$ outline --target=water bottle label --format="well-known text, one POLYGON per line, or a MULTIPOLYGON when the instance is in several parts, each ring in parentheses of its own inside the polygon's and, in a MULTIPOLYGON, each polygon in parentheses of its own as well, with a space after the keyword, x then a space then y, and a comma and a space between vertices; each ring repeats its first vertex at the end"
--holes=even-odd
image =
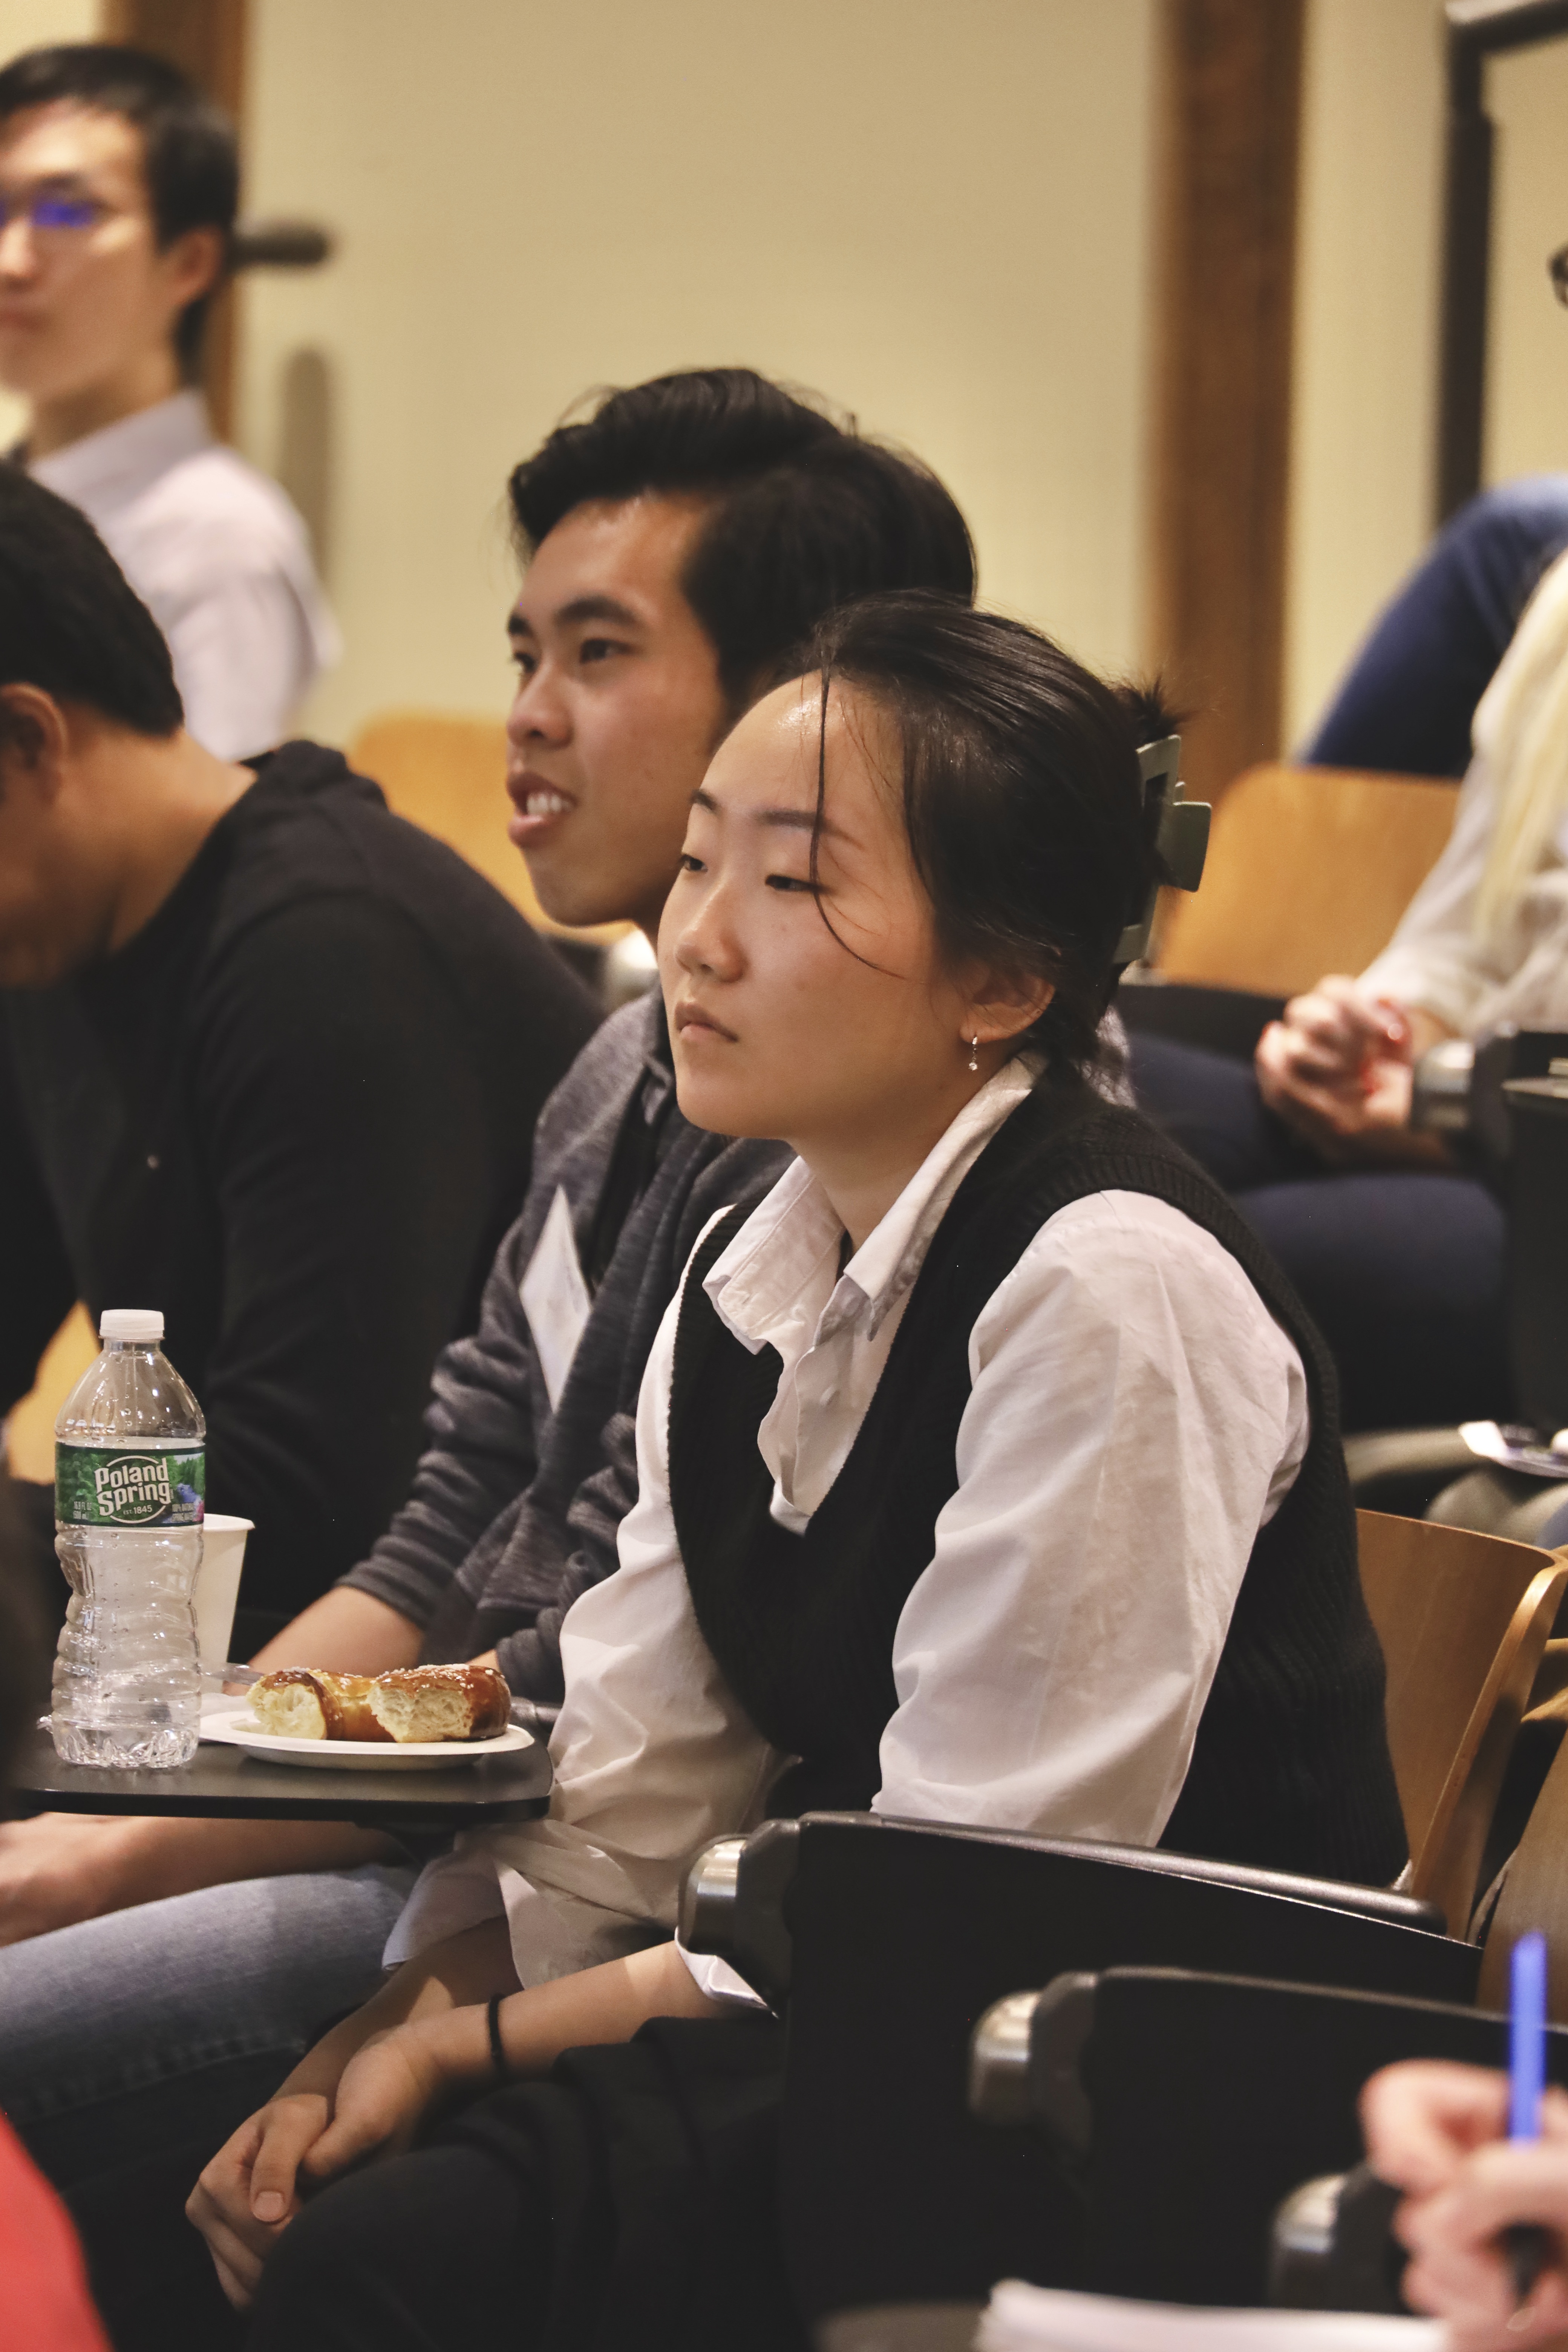
POLYGON ((56 1519, 59 1523, 115 1528, 199 1525, 204 1517, 205 1452, 200 1447, 191 1451, 138 1451, 117 1447, 87 1447, 58 1444, 56 1450, 56 1519))

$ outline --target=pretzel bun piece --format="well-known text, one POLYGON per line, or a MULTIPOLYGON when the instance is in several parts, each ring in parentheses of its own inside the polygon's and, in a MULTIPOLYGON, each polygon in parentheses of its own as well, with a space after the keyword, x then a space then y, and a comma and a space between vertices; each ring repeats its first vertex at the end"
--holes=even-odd
POLYGON ((447 1664, 391 1671, 376 1678, 370 1687, 369 1706, 385 1736, 400 1743, 469 1741, 493 1737, 507 1728, 511 1696, 504 1677, 492 1667, 470 1664, 447 1664))
POLYGON ((451 1664, 394 1671, 375 1678, 299 1668, 279 1670, 262 1678, 250 1691, 251 1710, 265 1731, 276 1737, 387 1744, 477 1740, 491 1737, 507 1727, 510 1701, 510 1686, 497 1670, 483 1666, 451 1664))
POLYGON ((391 1736, 380 1726, 370 1702, 374 1685, 369 1676, 324 1673, 316 1677, 324 1687, 329 1738, 359 1742, 387 1743, 391 1736))
POLYGON ((283 1669, 266 1676, 251 1689, 251 1710, 266 1733, 279 1737, 389 1743, 391 1736, 378 1722, 367 1700, 373 1685, 370 1677, 302 1669, 283 1669))
POLYGON ((251 1710, 264 1731, 271 1736, 319 1739, 329 1737, 321 1677, 305 1669, 289 1669, 269 1674, 253 1686, 250 1695, 251 1710))

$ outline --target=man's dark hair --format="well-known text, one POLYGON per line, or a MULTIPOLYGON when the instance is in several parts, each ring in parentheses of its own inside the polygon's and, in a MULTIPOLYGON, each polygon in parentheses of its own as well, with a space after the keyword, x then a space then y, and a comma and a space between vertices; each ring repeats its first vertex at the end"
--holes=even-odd
MULTIPOLYGON (((1073 1085, 1101 1060, 1100 1024, 1117 978, 1116 952, 1124 925, 1141 916, 1156 877, 1153 818, 1141 777, 1138 747, 1173 731, 1159 689, 1109 686, 1046 636, 1019 622, 921 593, 868 597, 827 617, 805 657, 802 675, 821 674, 824 708, 832 685, 861 693, 890 719, 900 747, 900 803, 913 864, 931 903, 938 942, 952 967, 972 961, 1052 981, 1055 996, 1023 1040, 1044 1053, 1051 1083, 1073 1085)), ((811 863, 815 874, 827 789, 824 725, 811 863)))
MULTIPOLYGON (((164 248, 191 228, 212 227, 221 232, 226 261, 237 206, 238 164, 235 130, 226 117, 174 65, 128 45, 79 43, 42 47, 25 53, 0 69, 0 123, 26 110, 64 101, 121 116, 142 133, 145 178, 157 243, 164 248)), ((176 323, 174 341, 184 380, 195 380, 211 291, 187 305, 176 323)))
POLYGON ((910 456, 860 436, 852 417, 838 422, 818 406, 748 369, 685 372, 601 395, 592 415, 559 426, 510 477, 510 492, 521 552, 527 561, 556 524, 581 503, 651 495, 700 497, 711 504, 685 565, 682 591, 718 653, 721 685, 736 707, 836 604, 874 591, 921 587, 970 603, 975 591, 973 550, 963 515, 940 480, 910 456))
POLYGON ((0 464, 0 685, 26 683, 60 700, 82 705, 147 738, 166 738, 181 726, 184 713, 167 645, 153 616, 133 592, 95 530, 80 511, 9 463, 0 464))

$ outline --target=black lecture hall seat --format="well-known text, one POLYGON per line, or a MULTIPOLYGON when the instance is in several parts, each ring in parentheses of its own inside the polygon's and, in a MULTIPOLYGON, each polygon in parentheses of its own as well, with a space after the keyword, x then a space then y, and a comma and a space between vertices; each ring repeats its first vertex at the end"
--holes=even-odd
POLYGON ((1133 1965, 1240 1971, 1452 2003, 1473 1999, 1479 1953, 1443 1936, 1436 1909, 1387 1892, 1199 1862, 1162 1852, 849 1814, 816 1814, 718 1843, 692 1866, 681 1926, 689 1948, 720 1953, 788 2015, 787 2054, 779 2152, 780 2219, 792 2288, 806 2319, 871 2305, 982 2300, 995 2279, 1021 2272, 1045 2284, 1075 2284, 1083 2273, 1082 2210, 1034 2130, 985 2128, 966 2111, 969 2035, 999 1997, 1064 1973, 1133 1965))
MULTIPOLYGON (((971 2090, 975 2111, 1012 2127, 1031 2116, 1055 2164, 1083 2201, 1083 2285, 1100 2292, 1201 2305, 1260 2305, 1269 2299, 1270 2221, 1280 2202, 1310 2178, 1348 2172, 1363 2159, 1356 2105, 1363 2084, 1383 2065, 1419 2055, 1496 2067, 1507 2062, 1508 2021, 1468 2007, 1318 1985, 1154 1968, 1118 1968, 1061 1975, 1042 1990, 1001 2002, 976 2030, 971 2090)), ((1549 2078, 1568 2085, 1568 2028, 1548 2031, 1549 2078)), ((1034 2262, 1020 2266, 1032 2278, 1051 2252, 1043 2236, 1034 2262)))

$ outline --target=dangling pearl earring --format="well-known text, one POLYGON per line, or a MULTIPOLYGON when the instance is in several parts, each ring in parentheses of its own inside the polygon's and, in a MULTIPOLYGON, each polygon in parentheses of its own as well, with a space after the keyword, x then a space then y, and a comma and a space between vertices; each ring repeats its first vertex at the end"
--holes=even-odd
POLYGON ((979 1066, 977 1057, 978 1039, 977 1033, 971 1040, 970 1051, 967 1066, 971 1072, 977 1072, 979 1066))

